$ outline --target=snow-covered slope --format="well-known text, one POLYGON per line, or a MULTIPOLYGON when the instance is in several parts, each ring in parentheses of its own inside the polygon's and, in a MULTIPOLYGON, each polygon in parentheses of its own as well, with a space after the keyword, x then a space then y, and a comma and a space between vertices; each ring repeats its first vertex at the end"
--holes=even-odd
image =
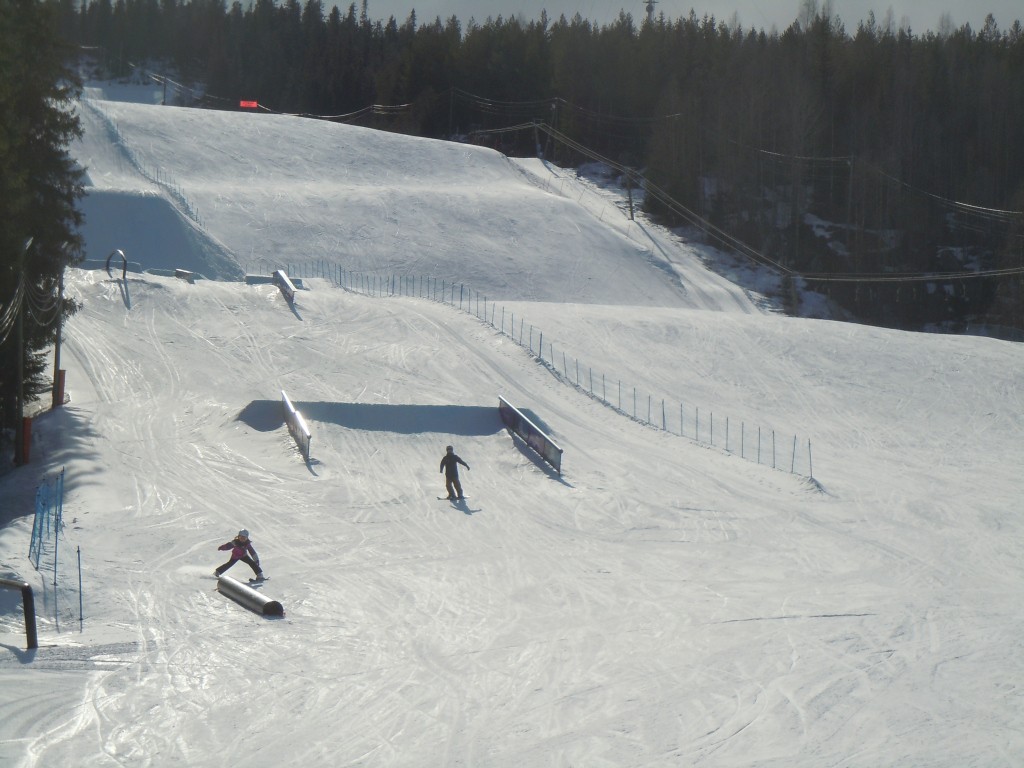
MULTIPOLYGON (((66 329, 63 359, 71 401, 36 420, 33 463, 1 477, 0 573, 30 580, 39 595, 41 649, 25 652, 20 608, 12 593, 0 594, 0 765, 265 766, 1011 765, 1024 750, 1021 540, 1024 347, 988 339, 931 336, 759 313, 743 292, 704 270, 682 243, 662 259, 632 224, 595 210, 597 198, 558 192, 560 171, 510 163, 494 153, 303 121, 104 102, 118 135, 92 110, 82 148, 96 193, 122 196, 129 204, 94 208, 88 239, 97 259, 122 240, 124 208, 146 211, 132 231, 142 253, 161 252, 172 216, 230 262, 243 263, 245 233, 263 220, 263 238, 296 255, 345 252, 346 267, 462 279, 548 331, 590 365, 719 412, 813 438, 815 481, 639 424, 580 391, 486 321, 425 297, 367 297, 312 278, 290 308, 273 286, 131 274, 126 283, 95 270, 71 270, 67 289, 84 307, 66 329), (284 619, 262 619, 215 592, 216 546, 248 527, 270 578, 262 590, 285 606, 284 619), (63 469, 67 483, 58 585, 27 561, 33 491, 43 475, 63 469), (566 451, 561 477, 502 429, 496 410, 499 394, 530 413, 566 451), (465 506, 448 505, 437 466, 447 442, 467 461, 465 506), (280 419, 281 389, 295 401, 313 430, 312 461, 302 461, 280 419), (139 176, 143 156, 176 181, 164 189, 139 176), (83 559, 84 621, 79 623, 75 549, 83 559), (559 226, 542 224, 551 206, 564 213, 559 226)), ((157 270, 183 264, 135 256, 157 270)), ((667 250, 674 239, 650 229, 667 250)))
MULTIPOLYGON (((88 170, 90 184, 85 231, 90 258, 101 259, 117 247, 144 268, 191 268, 210 277, 238 277, 244 269, 295 264, 324 263, 363 273, 456 279, 494 298, 754 310, 744 291, 702 268, 696 255, 674 244, 667 246, 658 234, 557 170, 535 162, 517 163, 487 148, 415 138, 333 123, 275 115, 217 112, 90 99, 80 112, 87 132, 76 154, 88 170), (196 254, 169 245, 169 233, 151 240, 135 230, 136 214, 128 207, 123 212, 129 226, 110 231, 103 201, 127 191, 142 199, 155 196, 182 210, 177 238, 192 238, 196 223, 221 249, 203 265, 195 265, 196 254)), ((169 229, 170 217, 160 214, 159 227, 169 229)))

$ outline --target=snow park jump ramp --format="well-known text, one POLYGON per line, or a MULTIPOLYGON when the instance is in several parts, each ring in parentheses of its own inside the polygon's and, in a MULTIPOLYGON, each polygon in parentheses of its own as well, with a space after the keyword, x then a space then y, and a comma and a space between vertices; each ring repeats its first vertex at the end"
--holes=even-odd
POLYGON ((85 243, 85 251, 95 259, 119 249, 125 253, 129 261, 139 263, 142 269, 174 267, 196 273, 210 279, 241 280, 243 272, 226 248, 178 211, 171 201, 158 194, 87 187, 87 194, 80 202, 86 220, 81 229, 85 243), (114 228, 109 225, 110 221, 118 222, 114 228))

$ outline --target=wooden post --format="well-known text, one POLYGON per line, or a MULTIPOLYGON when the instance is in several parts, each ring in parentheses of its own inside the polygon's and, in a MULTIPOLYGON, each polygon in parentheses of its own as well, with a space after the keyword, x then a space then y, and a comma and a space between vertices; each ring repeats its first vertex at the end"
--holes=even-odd
POLYGON ((38 649, 38 643, 33 592, 30 585, 26 582, 8 579, 0 577, 0 586, 20 590, 22 594, 23 608, 26 630, 27 649, 38 649))

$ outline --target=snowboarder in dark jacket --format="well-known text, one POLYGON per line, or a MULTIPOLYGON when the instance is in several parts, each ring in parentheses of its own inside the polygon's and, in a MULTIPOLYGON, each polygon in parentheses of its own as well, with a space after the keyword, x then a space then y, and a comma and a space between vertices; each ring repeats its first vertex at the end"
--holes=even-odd
POLYGON ((464 499, 463 490, 459 478, 457 465, 462 464, 468 471, 470 468, 459 456, 454 453, 453 446, 447 445, 445 456, 441 459, 439 472, 445 472, 447 496, 449 500, 459 499, 460 500, 464 499))
POLYGON ((242 528, 234 539, 218 547, 218 550, 231 550, 231 555, 229 561, 218 567, 215 571, 215 575, 219 577, 230 568, 239 560, 250 566, 254 572, 256 580, 262 580, 264 576, 260 564, 258 555, 250 539, 248 530, 242 528))

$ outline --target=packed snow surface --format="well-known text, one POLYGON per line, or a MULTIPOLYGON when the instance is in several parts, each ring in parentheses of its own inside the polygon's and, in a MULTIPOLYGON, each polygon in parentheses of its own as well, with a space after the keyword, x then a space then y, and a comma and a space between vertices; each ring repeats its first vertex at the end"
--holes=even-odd
MULTIPOLYGON (((490 150, 284 116, 212 112, 116 100, 122 95, 90 88, 81 105, 85 137, 71 149, 88 172, 86 245, 95 263, 120 248, 136 270, 69 269, 66 290, 82 307, 63 330, 68 402, 35 418, 31 462, 0 477, 0 576, 28 581, 36 593, 40 648, 27 651, 19 594, 0 590, 0 766, 83 766, 913 766, 1018 765, 1024 750, 1024 525, 1024 346, 983 338, 918 334, 773 314, 770 299, 706 268, 707 253, 625 209, 620 198, 572 173, 538 161, 514 161, 490 150), (285 606, 283 618, 263 617, 218 593, 212 570, 226 559, 216 547, 247 527, 269 578, 260 591, 285 606), (36 488, 64 470, 63 531, 46 539, 39 571, 28 558, 36 488), (524 411, 564 450, 561 475, 504 428, 497 411, 499 395, 524 411), (288 265, 315 265, 290 306, 274 285, 240 278, 288 265), (438 466, 447 443, 464 459, 465 504, 448 504, 438 466), (311 425, 311 458, 304 461, 282 421, 284 391, 311 425), (178 268, 209 279, 175 279, 178 268)), ((237 563, 228 574, 244 581, 252 572, 237 563)))

